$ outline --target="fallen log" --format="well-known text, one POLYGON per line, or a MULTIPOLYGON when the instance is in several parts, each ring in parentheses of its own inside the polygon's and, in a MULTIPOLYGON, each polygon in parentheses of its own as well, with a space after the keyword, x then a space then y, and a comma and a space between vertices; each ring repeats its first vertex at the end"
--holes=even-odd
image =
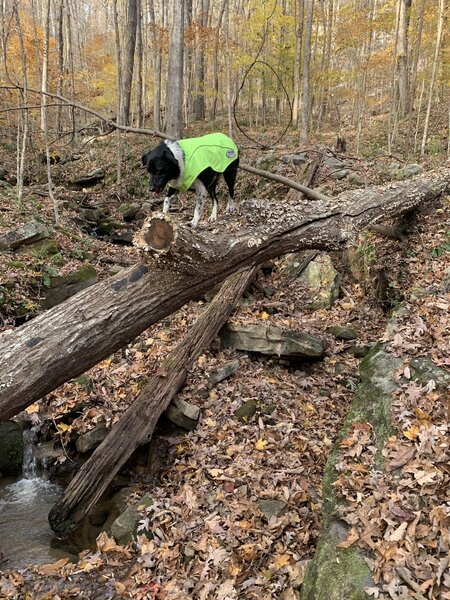
POLYGON ((135 265, 108 279, 95 284, 16 329, 0 334, 0 422, 8 419, 63 383, 79 375, 132 340, 145 329, 177 310, 188 301, 196 299, 235 272, 287 253, 304 249, 339 250, 350 244, 361 230, 388 218, 405 214, 450 190, 450 169, 444 168, 432 174, 427 180, 418 179, 344 193, 328 204, 321 201, 301 205, 296 209, 275 201, 260 207, 251 216, 254 226, 233 235, 189 230, 168 216, 156 215, 146 223, 140 245, 147 250, 153 249, 152 256, 147 262, 135 265), (151 233, 155 220, 164 221, 165 235, 151 233))
POLYGON ((65 536, 74 530, 98 500, 114 476, 139 445, 149 442, 158 419, 186 378, 189 369, 205 347, 208 347, 235 308, 236 304, 257 270, 253 267, 229 278, 223 285, 220 291, 195 323, 184 339, 162 363, 157 373, 151 377, 137 398, 71 481, 62 498, 53 508, 49 515, 49 522, 55 533, 61 536, 65 536))

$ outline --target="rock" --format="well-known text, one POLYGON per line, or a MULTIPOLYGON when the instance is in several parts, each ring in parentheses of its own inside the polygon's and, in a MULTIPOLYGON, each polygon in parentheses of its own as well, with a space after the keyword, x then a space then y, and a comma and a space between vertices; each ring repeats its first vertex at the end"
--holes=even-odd
POLYGON ((140 204, 136 203, 123 203, 118 207, 118 211, 122 214, 124 221, 129 222, 133 221, 138 213, 139 213, 141 209, 140 204))
POLYGON ((329 167, 333 169, 337 169, 346 167, 345 166, 345 164, 342 160, 332 156, 326 156, 324 159, 324 164, 329 167))
POLYGON ((299 165, 304 164, 308 161, 308 157, 306 153, 296 153, 294 154, 288 154, 281 157, 281 160, 286 164, 290 164, 299 165))
POLYGON ((352 328, 337 325, 333 326, 327 328, 326 331, 335 337, 335 339, 348 341, 356 339, 358 336, 358 332, 352 328))
POLYGON ((339 170, 332 171, 329 175, 331 179, 339 180, 343 179, 348 176, 351 172, 351 170, 347 169, 337 169, 339 170))
POLYGON ((95 209, 91 208, 83 209, 82 215, 85 220, 91 223, 99 223, 109 215, 110 213, 109 209, 105 208, 99 208, 95 209))
POLYGON ((59 251, 59 246, 55 239, 50 238, 48 239, 44 239, 18 248, 17 253, 32 252, 36 256, 42 258, 53 255, 57 254, 59 251))
POLYGON ((371 346, 367 346, 363 345, 362 346, 356 345, 354 345, 349 348, 349 352, 351 352, 355 357, 356 358, 364 358, 370 352, 371 348, 371 346))
POLYGON ((239 420, 249 419, 256 413, 257 409, 257 405, 254 400, 250 399, 243 403, 234 413, 235 417, 239 420))
POLYGON ((34 221, 32 221, 24 225, 18 227, 0 236, 0 251, 14 250, 23 245, 32 243, 49 237, 50 233, 47 227, 41 223, 34 221))
POLYGON ((91 187, 104 179, 105 175, 105 170, 101 168, 97 168, 85 175, 78 177, 74 178, 71 182, 73 186, 80 187, 91 187))
POLYGON ((256 162, 255 167, 262 170, 269 171, 270 172, 277 162, 277 161, 276 157, 272 154, 267 154, 269 155, 261 156, 256 162))
POLYGON ((420 164, 416 164, 412 163, 414 164, 409 164, 404 166, 403 168, 399 169, 398 173, 399 177, 407 179, 422 172, 423 168, 420 164))
MULTIPOLYGON (((354 546, 346 548, 340 545, 348 537, 349 529, 340 519, 340 505, 345 502, 339 487, 332 484, 340 477, 336 467, 341 459, 341 453, 345 452, 340 443, 348 434, 354 423, 368 422, 373 429, 377 445, 380 449, 391 434, 391 409, 394 391, 399 384, 394 375, 403 364, 403 358, 396 357, 386 351, 381 344, 377 344, 362 362, 360 367, 361 381, 356 392, 339 439, 329 457, 325 469, 323 481, 323 501, 324 525, 315 555, 308 565, 302 587, 302 600, 328 600, 333 589, 332 598, 336 600, 358 600, 366 598, 365 588, 374 586, 369 569, 360 551, 354 546)), ((374 469, 380 469, 378 462, 374 461, 374 469)))
POLYGON ((76 441, 76 448, 78 452, 82 454, 94 450, 105 439, 108 433, 105 423, 100 422, 91 430, 84 434, 79 436, 76 441))
POLYGON ((23 460, 23 426, 15 421, 6 421, 0 425, 0 474, 5 475, 15 475, 21 473, 23 460))
POLYGON ((318 251, 312 251, 314 252, 308 250, 299 252, 288 254, 284 257, 283 263, 281 267, 282 272, 290 276, 295 277, 299 276, 304 269, 305 269, 307 265, 313 258, 319 254, 318 251))
POLYGON ((221 331, 219 335, 224 345, 235 349, 293 359, 304 359, 319 358, 323 356, 325 349, 325 343, 323 339, 309 334, 290 330, 283 330, 277 327, 261 325, 239 325, 228 323, 221 331))
POLYGON ((72 380, 72 382, 82 386, 87 393, 91 392, 93 388, 93 382, 91 378, 84 374, 72 380))
POLYGON ((111 534, 115 539, 118 544, 125 545, 136 540, 138 533, 137 531, 139 523, 143 518, 143 512, 141 512, 140 508, 144 509, 147 508, 153 504, 153 500, 149 494, 145 494, 138 505, 130 506, 118 517, 114 521, 111 526, 111 534))
POLYGON ((325 254, 320 254, 317 258, 310 262, 300 275, 299 280, 303 282, 310 290, 310 299, 308 305, 312 309, 328 308, 338 299, 339 295, 341 277, 334 267, 330 257, 325 254))
POLYGON ((269 518, 274 517, 280 517, 288 511, 288 506, 284 501, 275 499, 260 499, 258 502, 258 506, 265 516, 269 518))
POLYGON ((196 428, 200 414, 200 408, 177 397, 175 398, 164 413, 164 414, 172 423, 189 431, 193 430, 196 428))
POLYGON ((110 240, 112 243, 126 245, 133 245, 133 237, 134 233, 130 230, 121 230, 123 231, 112 232, 110 236, 110 240))
POLYGON ((233 374, 237 371, 240 365, 239 360, 235 360, 227 363, 216 369, 208 374, 208 378, 210 383, 214 385, 224 380, 233 374))
POLYGON ((90 265, 84 265, 79 269, 63 276, 48 277, 48 281, 45 282, 47 289, 44 299, 41 306, 46 309, 56 305, 62 302, 76 293, 85 288, 90 286, 98 281, 98 276, 94 267, 90 265))
POLYGON ((117 222, 109 219, 105 219, 100 222, 96 230, 97 235, 101 236, 104 235, 110 235, 115 233, 115 230, 119 230, 124 227, 123 223, 117 222))
POLYGON ((418 380, 421 384, 426 385, 431 379, 435 382, 437 387, 445 389, 448 385, 450 388, 450 370, 439 367, 428 357, 414 357, 410 363, 411 370, 413 379, 418 380))
POLYGON ((351 172, 348 176, 347 178, 350 183, 357 186, 362 186, 366 185, 366 179, 358 174, 354 172, 351 172))

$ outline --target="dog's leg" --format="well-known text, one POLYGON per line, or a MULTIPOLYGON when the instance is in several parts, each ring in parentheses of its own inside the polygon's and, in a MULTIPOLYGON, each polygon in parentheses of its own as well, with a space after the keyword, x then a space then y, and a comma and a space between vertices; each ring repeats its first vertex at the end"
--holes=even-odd
POLYGON ((170 209, 170 200, 173 195, 178 191, 174 188, 169 187, 167 194, 164 200, 163 209, 163 213, 168 213, 170 209))
POLYGON ((234 189, 239 163, 239 158, 238 158, 230 164, 224 172, 223 174, 228 190, 228 200, 226 209, 226 213, 230 213, 235 210, 234 197, 234 189))
POLYGON ((192 228, 197 226, 202 214, 206 195, 207 191, 204 185, 201 181, 197 179, 193 186, 196 192, 196 202, 194 214, 193 218, 191 222, 192 228))
POLYGON ((215 181, 214 183, 208 191, 210 196, 212 200, 213 205, 211 214, 209 218, 209 222, 214 222, 217 220, 218 206, 218 202, 215 189, 215 181))

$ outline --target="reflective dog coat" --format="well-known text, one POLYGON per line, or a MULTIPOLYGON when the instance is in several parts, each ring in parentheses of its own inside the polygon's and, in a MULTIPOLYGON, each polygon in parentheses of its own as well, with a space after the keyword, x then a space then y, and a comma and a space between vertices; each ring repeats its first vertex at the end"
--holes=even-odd
POLYGON ((177 140, 184 153, 184 167, 183 178, 181 182, 175 186, 171 183, 170 185, 182 192, 184 192, 191 188, 193 183, 200 173, 209 167, 219 173, 223 173, 226 169, 238 156, 238 149, 235 143, 227 136, 221 133, 214 133, 199 137, 177 140))

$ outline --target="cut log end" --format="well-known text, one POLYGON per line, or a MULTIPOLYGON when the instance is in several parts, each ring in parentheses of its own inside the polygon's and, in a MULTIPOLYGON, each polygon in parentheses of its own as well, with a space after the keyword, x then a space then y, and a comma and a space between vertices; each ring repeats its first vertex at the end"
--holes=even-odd
POLYGON ((144 221, 142 228, 134 235, 133 242, 135 246, 145 251, 152 251, 158 253, 164 253, 168 252, 175 242, 177 237, 177 226, 166 213, 156 213, 144 221))

